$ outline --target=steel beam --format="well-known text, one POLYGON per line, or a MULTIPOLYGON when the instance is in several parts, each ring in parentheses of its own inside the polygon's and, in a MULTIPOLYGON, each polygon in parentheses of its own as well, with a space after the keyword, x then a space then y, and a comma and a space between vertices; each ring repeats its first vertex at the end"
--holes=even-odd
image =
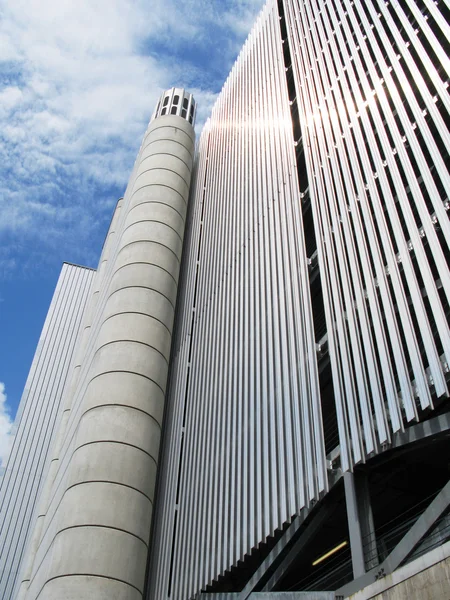
MULTIPOLYGON (((249 596, 249 600, 335 600, 335 593, 330 591, 304 591, 300 592, 254 592, 249 596)), ((216 594, 201 594, 198 600, 238 600, 239 596, 239 593, 220 593, 216 594)))
POLYGON ((366 570, 376 567, 379 563, 375 533, 375 528, 368 479, 366 472, 357 472, 353 475, 355 476, 356 489, 363 547, 363 551, 365 566, 366 570))
POLYGON ((414 549, 420 541, 433 526, 450 504, 450 480, 434 499, 416 522, 382 563, 373 569, 336 591, 337 597, 346 597, 356 592, 373 583, 377 580, 394 572, 414 549))
POLYGON ((362 531, 360 520, 360 512, 358 509, 358 501, 355 480, 355 474, 348 472, 344 474, 344 481, 349 533, 351 550, 353 573, 355 579, 361 576, 365 573, 365 567, 362 531))
MULTIPOLYGON (((283 577, 300 553, 303 547, 312 539, 323 524, 332 514, 334 508, 330 503, 329 505, 325 504, 319 510, 297 540, 289 551, 287 555, 262 589, 263 592, 271 591, 275 586, 283 577)), ((253 599, 253 594, 249 597, 253 599)))
POLYGON ((414 549, 415 547, 441 516, 450 504, 450 480, 434 499, 411 528, 392 551, 383 563, 384 573, 387 574, 391 573, 400 566, 400 565, 414 549))
POLYGON ((268 570, 283 553, 302 525, 309 513, 309 509, 304 509, 301 513, 301 515, 296 516, 286 531, 255 572, 243 590, 238 594, 239 600, 246 600, 268 570))
POLYGON ((408 428, 403 432, 399 432, 392 438, 392 448, 398 448, 406 445, 424 440, 431 437, 450 432, 450 412, 449 412, 417 424, 408 428))

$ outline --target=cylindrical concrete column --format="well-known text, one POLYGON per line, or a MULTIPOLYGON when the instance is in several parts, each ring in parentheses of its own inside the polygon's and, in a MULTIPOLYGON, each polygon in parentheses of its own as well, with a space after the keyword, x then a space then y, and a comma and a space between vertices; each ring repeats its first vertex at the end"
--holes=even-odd
POLYGON ((21 572, 21 582, 18 590, 17 599, 19 600, 25 596, 29 583, 34 564, 36 552, 41 540, 43 525, 45 519, 54 481, 59 467, 59 457, 65 436, 67 422, 74 394, 76 390, 80 371, 90 334, 94 314, 106 267, 113 245, 119 216, 123 200, 121 197, 117 202, 102 251, 98 268, 93 280, 90 297, 86 305, 81 329, 78 339, 69 384, 64 393, 59 424, 51 452, 51 459, 49 467, 40 496, 32 535, 28 543, 21 572))
POLYGON ((70 455, 63 479, 59 479, 49 508, 40 545, 36 553, 27 599, 54 600, 82 598, 133 600, 142 598, 146 567, 152 507, 179 272, 195 139, 194 131, 189 119, 175 114, 158 116, 150 123, 123 204, 116 245, 100 294, 91 364, 83 381, 84 386, 75 435, 70 442, 70 455))

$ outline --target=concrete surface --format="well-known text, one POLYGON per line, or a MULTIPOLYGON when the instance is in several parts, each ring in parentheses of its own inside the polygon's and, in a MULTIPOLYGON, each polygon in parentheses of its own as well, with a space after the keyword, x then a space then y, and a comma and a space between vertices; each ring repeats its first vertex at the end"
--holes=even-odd
POLYGON ((67 414, 56 453, 58 465, 47 485, 48 490, 28 571, 19 597, 34 600, 110 599, 135 600, 143 596, 153 500, 179 272, 195 139, 193 128, 186 120, 175 115, 157 118, 149 125, 126 193, 112 224, 100 263, 92 301, 75 370, 72 388, 73 398, 67 398, 67 414))
POLYGON ((447 543, 398 569, 391 574, 382 578, 358 592, 348 597, 348 600, 450 600, 450 542, 447 543))

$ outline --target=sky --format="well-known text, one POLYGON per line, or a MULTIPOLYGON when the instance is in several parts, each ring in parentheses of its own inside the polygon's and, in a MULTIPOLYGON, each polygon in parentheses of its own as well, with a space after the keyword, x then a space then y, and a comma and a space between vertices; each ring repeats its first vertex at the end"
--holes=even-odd
POLYGON ((63 261, 96 267, 102 245, 115 203, 123 193, 150 116, 162 91, 173 86, 185 87, 194 94, 198 107, 196 128, 199 133, 264 1, 261 0, 73 0, 0 0, 0 465, 5 462, 11 443, 10 431, 44 320, 63 261))

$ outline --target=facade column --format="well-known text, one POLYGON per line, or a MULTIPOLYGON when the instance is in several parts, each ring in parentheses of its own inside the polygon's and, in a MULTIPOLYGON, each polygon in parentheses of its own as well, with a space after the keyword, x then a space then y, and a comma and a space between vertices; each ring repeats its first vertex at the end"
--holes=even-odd
POLYGON ((348 472, 344 474, 344 481, 349 533, 351 550, 353 573, 355 579, 365 574, 367 570, 377 565, 378 561, 377 549, 374 524, 367 478, 366 473, 356 473, 348 472))

